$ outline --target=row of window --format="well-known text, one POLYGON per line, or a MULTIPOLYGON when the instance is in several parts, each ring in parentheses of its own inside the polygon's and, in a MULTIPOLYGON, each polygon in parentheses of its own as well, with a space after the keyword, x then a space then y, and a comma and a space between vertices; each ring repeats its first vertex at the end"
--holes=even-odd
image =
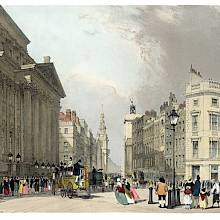
MULTIPOLYGON (((210 113, 209 116, 209 129, 215 131, 220 131, 220 115, 215 113, 210 113)), ((199 124, 198 119, 199 118, 198 114, 194 114, 196 115, 192 115, 192 131, 198 131, 199 124)))
POLYGON ((131 162, 133 162, 132 166, 133 164, 133 168, 143 168, 143 164, 145 168, 146 167, 155 167, 155 159, 151 157, 152 158, 149 158, 146 160, 145 161, 141 159, 135 159, 131 162))
MULTIPOLYGON (((219 166, 217 165, 210 165, 210 179, 218 179, 218 174, 219 166)), ((200 174, 200 166, 198 165, 193 165, 192 168, 192 178, 195 180, 198 174, 199 176, 200 174)))
MULTIPOLYGON (((219 99, 217 98, 211 98, 211 106, 214 107, 219 107, 219 99)), ((195 106, 199 106, 199 99, 194 99, 193 102, 194 107, 195 106)))
MULTIPOLYGON (((184 166, 185 159, 185 156, 183 155, 176 155, 175 162, 175 167, 178 168, 184 168, 185 164, 184 166)), ((173 162, 171 157, 170 159, 166 159, 166 169, 174 167, 173 166, 173 162)))
MULTIPOLYGON (((209 158, 211 159, 215 159, 220 157, 220 141, 212 140, 210 140, 209 143, 209 158)), ((199 147, 197 139, 196 141, 195 139, 192 143, 192 157, 194 158, 198 158, 199 147)))

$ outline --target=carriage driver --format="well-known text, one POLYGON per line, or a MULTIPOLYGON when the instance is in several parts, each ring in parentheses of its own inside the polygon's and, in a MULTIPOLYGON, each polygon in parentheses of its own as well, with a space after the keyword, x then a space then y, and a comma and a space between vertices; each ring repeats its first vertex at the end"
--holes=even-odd
POLYGON ((69 175, 73 175, 73 160, 71 156, 70 158, 67 166, 68 174, 69 175))
POLYGON ((81 159, 77 161, 78 162, 74 164, 74 166, 73 175, 77 177, 76 178, 75 183, 81 184, 81 168, 85 168, 84 167, 81 163, 81 159))

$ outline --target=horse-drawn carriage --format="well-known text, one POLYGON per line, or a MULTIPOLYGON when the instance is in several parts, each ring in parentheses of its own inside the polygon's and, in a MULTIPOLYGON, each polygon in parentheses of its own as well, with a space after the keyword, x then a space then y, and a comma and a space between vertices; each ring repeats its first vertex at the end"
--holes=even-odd
POLYGON ((81 169, 81 177, 79 181, 78 178, 80 177, 71 174, 71 172, 68 172, 62 173, 62 175, 58 178, 57 183, 59 189, 60 187, 60 192, 62 197, 66 197, 67 195, 70 199, 71 198, 74 196, 79 196, 83 193, 86 196, 90 196, 89 181, 89 177, 88 168, 86 165, 85 168, 81 169))
POLYGON ((75 196, 79 197, 80 196, 85 196, 90 197, 90 194, 91 188, 97 188, 103 185, 103 173, 99 171, 95 173, 95 174, 91 172, 90 174, 88 171, 88 166, 84 166, 81 170, 80 180, 79 177, 74 175, 70 172, 63 172, 59 177, 57 180, 57 185, 59 189, 60 187, 60 193, 62 197, 66 197, 72 198, 75 196))

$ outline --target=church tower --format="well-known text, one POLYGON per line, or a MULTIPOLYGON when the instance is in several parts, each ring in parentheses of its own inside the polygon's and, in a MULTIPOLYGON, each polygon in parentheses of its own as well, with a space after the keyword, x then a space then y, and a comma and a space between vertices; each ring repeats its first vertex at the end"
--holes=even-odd
POLYGON ((123 173, 125 174, 123 175, 128 177, 132 175, 133 171, 132 164, 133 153, 132 148, 132 121, 136 119, 136 118, 140 118, 142 115, 136 113, 136 107, 134 104, 132 98, 130 101, 130 113, 125 115, 124 120, 124 139, 123 137, 124 145, 124 163, 123 168, 124 166, 124 170, 123 173))
POLYGON ((103 108, 100 117, 100 121, 99 128, 97 136, 97 143, 98 147, 97 154, 97 168, 99 169, 103 169, 103 172, 106 173, 108 172, 108 162, 109 152, 110 152, 108 148, 108 136, 106 131, 106 127, 104 117, 103 108))

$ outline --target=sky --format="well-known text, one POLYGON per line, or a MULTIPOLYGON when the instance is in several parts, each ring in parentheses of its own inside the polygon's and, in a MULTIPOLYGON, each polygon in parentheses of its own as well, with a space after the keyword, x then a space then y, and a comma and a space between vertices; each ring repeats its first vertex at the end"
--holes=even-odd
POLYGON ((133 98, 138 113, 142 114, 147 110, 154 109, 158 111, 161 104, 167 100, 170 92, 174 92, 181 103, 185 97, 185 86, 189 79, 189 70, 191 63, 206 79, 210 78, 220 81, 220 64, 219 60, 220 54, 220 6, 149 6, 145 5, 141 6, 51 6, 4 6, 5 9, 25 34, 31 42, 28 48, 29 54, 38 62, 43 62, 43 56, 51 55, 51 60, 55 65, 62 84, 66 93, 67 97, 61 101, 62 110, 69 109, 76 110, 79 117, 86 120, 94 135, 96 136, 99 125, 100 114, 103 107, 109 140, 110 156, 117 164, 122 165, 124 156, 123 139, 123 121, 125 114, 129 113, 130 98, 133 98))

